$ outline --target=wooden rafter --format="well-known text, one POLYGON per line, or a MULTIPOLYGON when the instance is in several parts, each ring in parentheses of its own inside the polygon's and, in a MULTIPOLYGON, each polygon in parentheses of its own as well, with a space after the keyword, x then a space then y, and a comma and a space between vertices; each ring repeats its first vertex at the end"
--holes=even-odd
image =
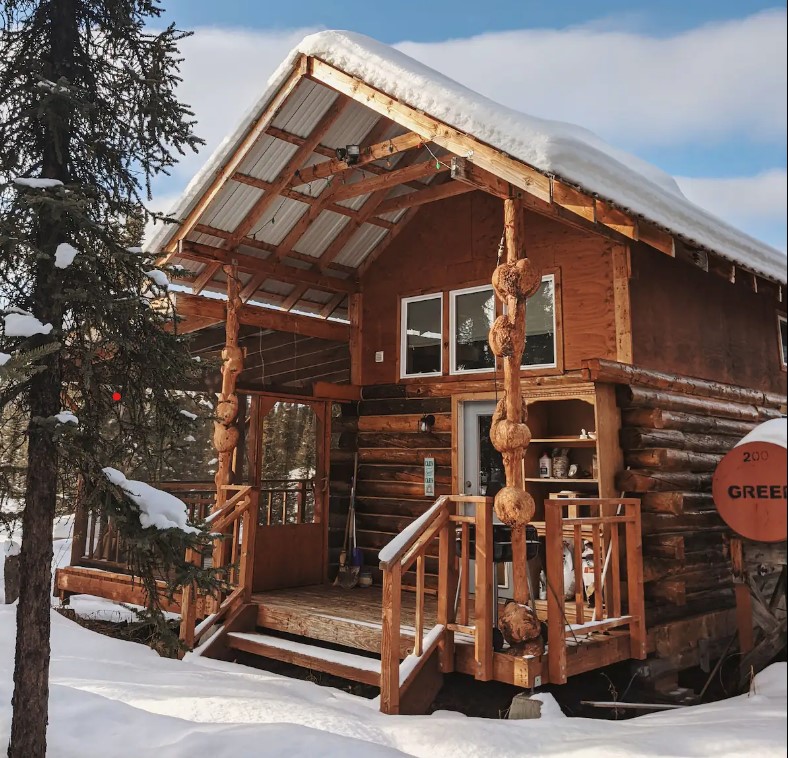
POLYGON ((204 262, 218 262, 225 265, 228 261, 236 261, 241 270, 253 274, 263 274, 268 278, 295 284, 305 284, 320 290, 349 294, 357 291, 358 287, 355 282, 288 265, 276 259, 262 259, 238 253, 231 253, 224 249, 197 243, 184 242, 179 253, 183 258, 204 262))
POLYGON ((320 309, 320 316, 323 318, 329 318, 336 310, 345 299, 345 295, 342 293, 337 293, 320 309))
MULTIPOLYGON (((281 258, 287 256, 308 229, 312 222, 316 220, 320 213, 329 206, 334 205, 334 194, 340 189, 341 185, 335 177, 331 184, 323 190, 316 200, 293 226, 277 247, 277 256, 281 258)), ((390 127, 389 119, 379 118, 365 138, 364 143, 376 143, 390 127)))
POLYGON ((309 287, 308 284, 303 283, 294 286, 293 290, 284 299, 281 307, 286 311, 290 311, 301 299, 309 287))
MULTIPOLYGON (((350 334, 350 326, 343 323, 300 314, 289 313, 271 308, 246 304, 237 309, 239 323, 268 329, 348 343, 350 334)), ((224 321, 226 313, 225 301, 178 292, 174 294, 176 312, 180 315, 188 317, 194 316, 217 321, 224 321)))
MULTIPOLYGON (((359 228, 376 213, 390 191, 390 185, 384 185, 370 195, 359 210, 359 215, 357 219, 349 221, 321 254, 318 262, 318 266, 324 266, 332 262, 341 252, 359 228)), ((400 164, 406 164, 399 171, 405 171, 417 160, 420 151, 411 151, 401 159, 400 164)), ((394 234, 394 229, 387 234, 394 234)))
POLYGON ((340 94, 332 103, 300 147, 298 147, 272 183, 270 190, 257 200, 237 226, 229 243, 229 248, 235 248, 254 227, 266 210, 276 201, 282 190, 286 188, 295 173, 311 155, 322 138, 337 121, 348 104, 348 100, 340 94))
POLYGON ((384 189, 389 190, 396 186, 404 183, 440 173, 448 169, 443 163, 437 166, 435 160, 430 160, 403 168, 397 167, 382 175, 372 177, 350 184, 346 184, 335 193, 334 198, 337 202, 384 189))
MULTIPOLYGON (((423 138, 414 132, 410 132, 376 144, 362 146, 360 158, 350 166, 346 161, 335 158, 325 162, 319 163, 305 169, 300 170, 299 174, 290 184, 308 183, 316 179, 325 178, 349 169, 356 169, 378 160, 387 158, 423 144, 423 138)), ((387 123, 386 129, 390 128, 387 123)))
POLYGON ((253 274, 247 283, 241 291, 240 296, 243 303, 245 303, 249 301, 259 289, 268 277, 267 272, 259 272, 253 274))
MULTIPOLYGON (((281 190, 281 196, 298 201, 310 206, 318 205, 323 198, 323 193, 317 196, 313 196, 288 188, 281 190)), ((237 172, 231 177, 232 180, 268 191, 271 189, 273 183, 251 176, 237 172)), ((357 211, 348 207, 331 202, 325 206, 324 210, 329 210, 338 214, 353 218, 357 217, 357 211)), ((381 219, 377 219, 372 222, 384 228, 391 229, 392 223, 381 219)), ((247 244, 245 240, 241 244, 247 244)))
POLYGON ((180 225, 178 232, 166 246, 167 255, 159 262, 166 263, 176 249, 180 239, 188 235, 202 214, 224 185, 228 177, 233 174, 253 145, 270 124, 306 72, 306 57, 302 55, 291 73, 273 97, 269 104, 251 126, 230 158, 216 175, 210 185, 180 225))
POLYGON ((433 187, 399 196, 385 201, 378 206, 377 215, 381 215, 426 204, 471 191, 476 188, 459 182, 448 182, 433 187))
POLYGON ((207 262, 204 267, 203 271, 194 279, 191 286, 193 294, 199 295, 212 280, 221 268, 223 264, 218 261, 216 262, 207 262))

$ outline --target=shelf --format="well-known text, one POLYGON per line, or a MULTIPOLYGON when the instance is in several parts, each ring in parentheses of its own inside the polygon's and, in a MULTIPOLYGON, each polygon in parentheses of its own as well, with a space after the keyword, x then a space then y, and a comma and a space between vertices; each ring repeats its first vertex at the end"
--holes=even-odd
POLYGON ((551 484, 549 483, 560 484, 566 483, 573 484, 598 484, 598 479, 582 478, 565 478, 561 479, 536 477, 526 477, 524 481, 529 482, 551 484))
POLYGON ((529 444, 548 444, 556 446, 562 445, 582 447, 595 447, 597 439, 573 437, 550 437, 548 438, 532 438, 529 444))

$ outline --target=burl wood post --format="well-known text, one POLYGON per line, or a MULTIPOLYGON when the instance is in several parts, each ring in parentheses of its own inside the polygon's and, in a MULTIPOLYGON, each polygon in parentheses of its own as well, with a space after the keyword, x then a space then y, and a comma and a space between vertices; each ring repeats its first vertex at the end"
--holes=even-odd
POLYGON ((520 378, 521 365, 526 336, 526 299, 537 291, 541 284, 541 274, 530 260, 521 256, 524 251, 524 208, 517 199, 505 199, 504 206, 506 261, 497 266, 493 274, 492 283, 496 294, 506 306, 506 313, 498 317, 490 330, 489 341, 493 353, 503 361, 504 391, 493 416, 490 437, 495 448, 502 453, 507 485, 496 494, 494 504, 495 512, 499 519, 512 528, 513 570, 513 598, 522 604, 528 601, 527 567, 525 529, 535 512, 534 500, 524 487, 522 462, 532 434, 525 422, 527 416, 522 397, 520 378))
MULTIPOLYGON (((222 353, 222 385, 217 405, 213 440, 218 459, 218 465, 214 479, 217 491, 216 510, 222 508, 226 498, 224 486, 231 483, 233 464, 233 455, 239 439, 237 420, 239 409, 239 402, 236 390, 237 377, 243 368, 243 351, 239 344, 239 324, 238 311, 242 306, 239 290, 239 284, 236 266, 224 265, 223 270, 227 278, 227 292, 226 343, 222 353)), ((226 539, 215 543, 213 554, 213 567, 224 567, 227 563, 229 548, 226 539)))

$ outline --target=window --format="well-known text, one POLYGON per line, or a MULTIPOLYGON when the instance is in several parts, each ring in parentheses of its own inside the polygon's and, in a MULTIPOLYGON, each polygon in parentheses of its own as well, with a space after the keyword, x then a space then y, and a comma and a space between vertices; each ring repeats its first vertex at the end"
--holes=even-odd
POLYGON ((450 328, 451 332, 451 374, 471 372, 493 371, 495 367, 495 358, 488 344, 488 333, 495 319, 495 299, 491 286, 481 286, 451 292, 450 328))
POLYGON ((526 344, 521 364, 522 368, 552 368, 557 366, 556 347, 556 315, 555 292, 555 275, 551 274, 542 277, 542 283, 540 289, 526 302, 526 344))
POLYGON ((401 306, 401 376, 433 376, 442 374, 442 341, 443 321, 442 317, 443 303, 442 294, 403 298, 401 306))
POLYGON ((788 317, 782 314, 778 314, 779 341, 781 366, 785 369, 788 365, 787 361, 788 357, 788 317))

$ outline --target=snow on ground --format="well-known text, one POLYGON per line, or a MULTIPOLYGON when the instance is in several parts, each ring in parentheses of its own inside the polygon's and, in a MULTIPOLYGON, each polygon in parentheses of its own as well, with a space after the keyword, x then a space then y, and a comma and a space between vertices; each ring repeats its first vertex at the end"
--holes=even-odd
MULTIPOLYGON (((713 704, 669 711, 620 722, 564 718, 548 705, 539 721, 483 720, 440 711, 428 717, 387 717, 376 712, 370 702, 340 691, 236 665, 189 656, 183 661, 163 659, 145 646, 104 637, 53 613, 51 692, 49 743, 51 756, 136 756, 154 753, 159 758, 259 755, 370 757, 408 755, 436 758, 462 756, 505 758, 509 756, 620 757, 651 756, 737 758, 744 754, 767 758, 786 755, 786 664, 776 664, 755 679, 753 694, 713 704)), ((15 613, 13 607, 0 608, 0 745, 9 736, 15 613)))

